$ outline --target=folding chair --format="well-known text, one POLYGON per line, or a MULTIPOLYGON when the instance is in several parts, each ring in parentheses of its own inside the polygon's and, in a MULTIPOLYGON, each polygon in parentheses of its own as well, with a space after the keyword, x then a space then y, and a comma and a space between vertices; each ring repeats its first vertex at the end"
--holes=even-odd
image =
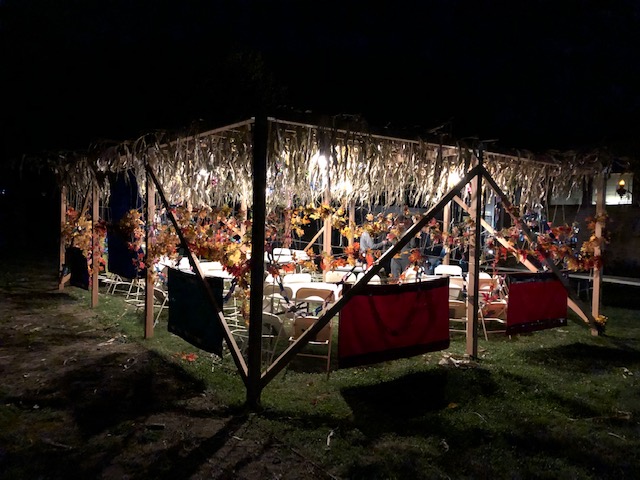
POLYGON ((125 279, 119 275, 114 273, 108 272, 108 278, 105 282, 107 286, 107 290, 106 293, 110 294, 114 294, 118 292, 127 294, 132 287, 132 280, 125 279))
POLYGON ((457 265, 449 265, 441 264, 436 266, 434 270, 434 274, 437 275, 462 276, 463 271, 461 267, 457 265))
POLYGON ((325 276, 324 281, 328 283, 340 283, 343 279, 347 272, 345 272, 334 270, 330 270, 326 272, 325 271, 325 276))
POLYGON ((449 299, 449 309, 450 331, 453 332, 466 333, 467 313, 466 302, 458 300, 449 299), (458 326, 462 323, 462 327, 458 326), (452 323, 454 328, 451 328, 452 323))
POLYGON ((298 289, 295 295, 294 302, 297 310, 301 308, 306 311, 306 314, 313 314, 325 309, 326 306, 335 302, 334 290, 331 290, 313 287, 303 287, 298 289))
POLYGON ((282 276, 282 281, 284 284, 293 283, 309 283, 313 281, 312 275, 309 273, 293 273, 282 276))
POLYGON ((262 344, 263 360, 265 360, 264 356, 265 352, 267 354, 268 366, 272 363, 279 344, 280 340, 286 340, 287 337, 285 331, 283 321, 277 315, 267 312, 263 312, 262 319, 262 344))
MULTIPOLYGON (((331 352, 332 344, 332 321, 329 321, 309 342, 302 351, 297 353, 298 356, 326 359, 326 366, 327 378, 329 377, 330 371, 331 352), (311 352, 312 348, 317 349, 321 348, 324 353, 311 352)), ((303 316, 294 318, 293 327, 293 334, 289 339, 290 344, 295 342, 303 333, 317 322, 318 317, 312 316, 303 316)))
MULTIPOLYGON (((379 275, 374 275, 369 279, 368 284, 371 285, 376 285, 381 284, 381 279, 379 275)), ((356 281, 360 281, 360 279, 364 277, 364 272, 359 272, 356 278, 356 281)))
POLYGON ((488 333, 506 333, 506 321, 507 301, 503 299, 501 300, 494 300, 481 303, 479 310, 479 315, 482 324, 485 340, 488 340, 488 333), (487 330, 486 325, 487 322, 492 322, 500 325, 504 325, 505 329, 494 330, 496 329, 487 330))
POLYGON ((163 289, 155 285, 153 294, 154 296, 154 308, 158 307, 158 312, 155 318, 154 322, 154 326, 158 325, 159 319, 161 314, 164 309, 168 308, 168 293, 163 289))
POLYGON ((265 284, 263 288, 263 311, 278 315, 287 313, 294 305, 293 293, 291 288, 287 286, 280 287, 278 284, 265 284))

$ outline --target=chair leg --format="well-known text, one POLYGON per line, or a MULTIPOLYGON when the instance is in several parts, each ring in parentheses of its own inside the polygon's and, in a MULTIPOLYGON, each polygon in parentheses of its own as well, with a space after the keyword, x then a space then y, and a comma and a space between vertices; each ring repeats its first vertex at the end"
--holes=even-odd
POLYGON ((485 341, 488 341, 488 335, 484 318, 485 317, 481 315, 479 316, 481 321, 481 322, 485 339, 485 341))

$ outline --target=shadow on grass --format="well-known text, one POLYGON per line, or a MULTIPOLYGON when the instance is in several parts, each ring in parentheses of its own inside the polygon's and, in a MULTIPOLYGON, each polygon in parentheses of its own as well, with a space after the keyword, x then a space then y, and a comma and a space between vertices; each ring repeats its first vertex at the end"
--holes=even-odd
POLYGON ((640 360, 640 351, 620 342, 618 347, 591 345, 578 342, 572 344, 532 350, 523 352, 525 358, 545 366, 554 366, 573 371, 584 373, 596 374, 602 371, 628 364, 637 364, 640 360))
POLYGON ((22 292, 3 293, 5 299, 13 302, 15 307, 21 310, 31 310, 35 308, 52 307, 65 304, 76 304, 78 300, 68 293, 56 291, 37 291, 29 289, 22 292))
MULTIPOLYGON (((4 458, 3 467, 22 476, 47 472, 47 478, 99 478, 113 459, 122 455, 123 449, 133 448, 139 452, 135 463, 139 465, 141 478, 187 478, 223 446, 240 426, 246 422, 247 415, 242 409, 198 410, 197 406, 186 406, 185 400, 198 399, 205 388, 204 383, 193 378, 177 365, 172 364, 153 352, 146 351, 134 358, 122 353, 112 353, 84 362, 66 373, 50 377, 48 382, 17 397, 4 397, 3 402, 15 405, 31 417, 35 432, 42 431, 51 416, 70 415, 74 424, 65 423, 65 430, 78 432, 79 438, 75 440, 66 433, 64 442, 72 445, 61 455, 61 447, 38 441, 37 433, 31 448, 17 450, 4 458), (147 429, 146 424, 152 417, 164 419, 167 413, 173 418, 178 418, 180 423, 167 425, 167 431, 174 435, 169 448, 160 448, 162 456, 146 450, 142 445, 147 437, 153 437, 153 431, 147 429), (193 434, 176 440, 175 433, 205 421, 213 434, 194 447, 193 434), (32 405, 38 405, 38 411, 32 409, 32 405)), ((53 426, 50 434, 60 439, 53 426)))
POLYGON ((359 387, 342 388, 341 394, 353 412, 354 422, 361 431, 377 435, 395 429, 399 423, 407 425, 407 421, 418 420, 432 413, 436 413, 446 408, 452 402, 462 403, 474 401, 477 397, 494 395, 497 390, 497 386, 488 371, 481 369, 454 369, 445 368, 410 374, 392 381, 359 387))
POLYGON ((35 391, 29 391, 17 398, 6 400, 26 404, 38 404, 41 408, 66 409, 70 411, 78 430, 84 438, 89 438, 116 426, 124 422, 143 419, 155 413, 170 409, 182 400, 201 393, 206 387, 203 383, 194 379, 178 366, 171 364, 153 352, 147 351, 135 358, 122 353, 114 353, 101 356, 92 361, 79 363, 78 367, 58 377, 51 377, 45 386, 41 386, 35 391))

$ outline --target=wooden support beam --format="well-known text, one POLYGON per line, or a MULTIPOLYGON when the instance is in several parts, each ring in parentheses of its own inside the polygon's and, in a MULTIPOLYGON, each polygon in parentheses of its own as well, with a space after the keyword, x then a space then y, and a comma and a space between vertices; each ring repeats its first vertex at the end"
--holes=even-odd
MULTIPOLYGON (((482 221, 482 225, 488 232, 492 234, 497 241, 504 247, 521 263, 531 272, 538 273, 539 269, 527 258, 522 257, 516 248, 508 242, 505 238, 483 219, 482 221)), ((568 298, 567 304, 585 323, 589 323, 588 318, 580 307, 570 298, 568 298)), ((453 200, 467 212, 469 212, 469 208, 459 197, 455 197, 453 200)))
POLYGON ((246 404, 251 409, 259 409, 262 386, 260 381, 262 360, 262 309, 264 285, 264 266, 266 207, 266 179, 269 132, 269 124, 266 115, 257 115, 254 124, 252 161, 253 185, 252 232, 250 310, 250 319, 248 337, 248 374, 246 404))
POLYGON ((91 308, 95 308, 98 304, 99 284, 99 249, 100 251, 99 239, 97 231, 97 226, 99 219, 99 188, 96 181, 94 179, 91 192, 92 206, 91 222, 92 228, 92 259, 91 282, 91 308))
POLYGON ((348 244, 351 247, 354 243, 355 215, 356 205, 355 200, 350 200, 348 206, 348 223, 349 227, 348 244))
POLYGON ((67 187, 62 185, 60 196, 60 219, 59 252, 59 283, 58 287, 60 291, 62 291, 66 282, 63 273, 63 269, 65 262, 66 249, 65 240, 62 235, 66 222, 67 198, 67 187))
MULTIPOLYGON (((467 277, 467 311, 466 334, 466 355, 474 359, 478 357, 479 295, 479 283, 478 279, 480 267, 480 257, 482 249, 481 240, 482 196, 482 175, 476 175, 471 181, 471 208, 470 215, 474 222, 474 227, 473 232, 469 239, 469 269, 467 277)), ((477 166, 483 167, 483 151, 481 146, 477 154, 477 166)))
MULTIPOLYGON (((323 231, 324 231, 323 238, 323 251, 325 255, 332 255, 332 224, 331 217, 329 217, 324 220, 323 231)), ((326 172, 326 186, 324 194, 323 203, 329 206, 331 205, 331 195, 330 172, 329 173, 330 165, 330 161, 331 160, 327 159, 326 172)))
MULTIPOLYGON (((523 265, 533 272, 538 272, 538 268, 527 258, 522 258, 518 253, 517 249, 513 246, 498 232, 487 222, 483 219, 481 219, 481 225, 504 247, 508 249, 523 265)), ((457 195, 454 200, 463 210, 469 213, 470 209, 457 195)))
POLYGON ((154 286, 155 280, 153 260, 150 255, 150 246, 154 233, 155 227, 154 223, 155 217, 155 188, 149 174, 146 174, 146 181, 145 224, 146 225, 145 236, 146 253, 145 260, 146 269, 145 292, 144 325, 144 338, 152 338, 154 334, 154 286))
POLYGON ((451 214, 451 201, 444 206, 443 213, 443 217, 442 236, 444 244, 443 246, 446 250, 446 252, 442 262, 445 266, 450 264, 450 249, 446 244, 448 238, 450 234, 451 214))
POLYGON ((364 273, 363 277, 354 284, 351 289, 340 297, 336 303, 320 316, 317 322, 310 327, 273 362, 262 375, 262 389, 266 386, 309 341, 339 312, 352 296, 360 292, 374 275, 376 275, 386 260, 391 258, 397 253, 436 215, 441 211, 445 204, 451 201, 458 191, 462 188, 481 171, 478 165, 471 169, 457 185, 445 195, 437 204, 424 214, 422 218, 408 229, 395 245, 385 252, 374 264, 371 268, 364 273))
MULTIPOLYGON (((561 281, 567 292, 568 296, 568 306, 578 314, 590 327, 592 335, 598 335, 598 330, 592 315, 588 313, 588 309, 576 296, 570 286, 568 280, 562 274, 558 268, 550 260, 545 258, 543 262, 548 269, 554 273, 557 278, 561 281)), ((483 176, 503 204, 507 209, 511 209, 511 203, 491 176, 483 166, 483 176)), ((535 238, 532 232, 524 222, 520 222, 519 225, 523 232, 530 242, 535 243, 535 238)))
POLYGON ((208 282, 205 281, 202 269, 198 261, 188 247, 187 242, 161 186, 150 165, 146 163, 145 167, 155 187, 165 209, 168 217, 180 241, 180 245, 185 251, 190 264, 200 284, 204 290, 207 299, 216 312, 216 319, 222 327, 223 333, 233 359, 243 382, 247 383, 247 367, 241 352, 227 324, 222 310, 216 299, 215 295, 208 282))
POLYGON ((319 229, 319 230, 314 236, 308 243, 306 247, 304 249, 305 251, 312 247, 316 240, 323 234, 325 230, 324 226, 319 229))
MULTIPOLYGON (((596 238, 596 246, 594 249, 594 256, 599 257, 602 253, 603 248, 602 243, 602 235, 604 224, 604 217, 606 212, 605 207, 606 182, 604 173, 600 172, 596 178, 596 221, 594 234, 596 238)), ((593 269, 592 313, 595 319, 600 315, 600 308, 602 296, 602 266, 593 269)))

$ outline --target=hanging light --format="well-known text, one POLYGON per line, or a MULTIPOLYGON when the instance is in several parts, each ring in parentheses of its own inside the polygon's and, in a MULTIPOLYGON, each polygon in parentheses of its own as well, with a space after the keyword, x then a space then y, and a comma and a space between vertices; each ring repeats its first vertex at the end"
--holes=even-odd
POLYGON ((624 179, 620 179, 618 183, 618 187, 616 190, 616 191, 620 197, 621 198, 622 198, 627 194, 627 190, 625 187, 626 183, 624 179))

